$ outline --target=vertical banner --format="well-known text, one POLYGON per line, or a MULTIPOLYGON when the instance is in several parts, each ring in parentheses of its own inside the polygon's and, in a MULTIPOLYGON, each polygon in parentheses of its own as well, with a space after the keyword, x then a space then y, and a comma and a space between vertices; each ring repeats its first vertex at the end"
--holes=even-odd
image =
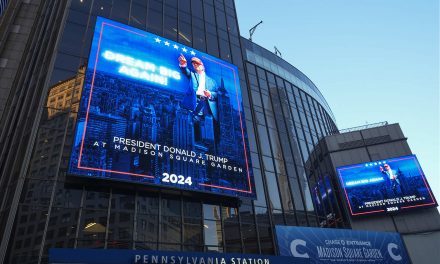
POLYGON ((409 264, 410 261, 402 241, 399 233, 351 230, 324 228, 296 227, 291 226, 277 226, 275 227, 280 256, 292 256, 300 261, 307 260, 311 263, 370 263, 405 264, 409 264))

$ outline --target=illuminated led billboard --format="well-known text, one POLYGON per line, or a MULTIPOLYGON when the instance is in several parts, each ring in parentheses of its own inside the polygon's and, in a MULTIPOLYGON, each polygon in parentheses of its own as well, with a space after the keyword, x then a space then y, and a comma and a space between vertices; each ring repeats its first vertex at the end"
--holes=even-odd
POLYGON ((399 157, 359 164, 340 167, 337 168, 338 176, 352 216, 377 213, 389 213, 421 207, 436 206, 437 204, 418 161, 415 155, 399 157))
POLYGON ((69 174, 88 177, 110 179, 180 188, 236 196, 255 197, 247 139, 238 71, 237 67, 229 63, 194 49, 153 34, 110 20, 98 17, 97 19, 84 82, 69 170, 69 174))

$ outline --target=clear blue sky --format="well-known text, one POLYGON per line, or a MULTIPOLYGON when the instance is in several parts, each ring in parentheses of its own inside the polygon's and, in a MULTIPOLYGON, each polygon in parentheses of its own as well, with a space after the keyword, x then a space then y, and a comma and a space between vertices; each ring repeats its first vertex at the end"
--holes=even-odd
POLYGON ((253 37, 254 42, 272 51, 275 45, 281 51, 282 57, 307 75, 322 92, 333 111, 340 129, 383 121, 400 124, 412 151, 418 158, 437 199, 440 200, 439 112, 439 0, 270 0, 236 0, 237 12, 241 34, 247 38, 249 28, 263 20, 253 37))

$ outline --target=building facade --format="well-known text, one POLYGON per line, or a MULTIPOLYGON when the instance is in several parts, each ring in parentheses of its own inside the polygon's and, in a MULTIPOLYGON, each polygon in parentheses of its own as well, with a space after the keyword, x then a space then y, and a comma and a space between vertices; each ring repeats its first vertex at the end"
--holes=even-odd
POLYGON ((277 251, 273 230, 275 225, 283 225, 344 228, 351 225, 337 202, 323 201, 320 196, 313 195, 320 184, 325 184, 327 195, 335 195, 334 183, 325 179, 323 171, 309 162, 314 158, 316 145, 324 137, 338 132, 332 112, 316 86, 300 71, 274 54, 240 36, 234 0, 77 0, 65 1, 11 0, 1 19, 0 72, 1 81, 0 108, 0 194, 0 261, 7 263, 47 263, 48 248, 145 249, 160 250, 265 254, 274 255, 277 251), (230 62, 238 67, 251 154, 257 199, 220 199, 216 196, 195 194, 183 191, 107 182, 93 184, 70 181, 67 172, 80 98, 85 77, 84 68, 87 63, 97 15, 106 18, 148 31, 230 62))
MULTIPOLYGON (((408 206, 410 208, 418 208, 417 210, 383 213, 368 215, 368 211, 363 214, 349 216, 350 208, 345 199, 344 190, 341 185, 337 183, 339 177, 336 172, 338 167, 354 164, 359 164, 402 157, 407 157, 412 153, 405 136, 398 124, 388 124, 384 122, 355 128, 323 138, 318 145, 314 154, 323 158, 309 161, 332 178, 337 188, 338 203, 344 206, 343 211, 347 212, 347 217, 353 230, 363 230, 396 232, 400 234, 405 244, 412 263, 435 263, 440 258, 440 254, 436 248, 440 241, 440 215, 434 204, 427 206, 420 204, 408 206)), ((418 198, 424 196, 423 183, 415 181, 411 175, 418 175, 418 173, 401 166, 402 170, 399 185, 394 191, 403 196, 414 196, 418 198)), ((379 188, 380 195, 385 199, 394 197, 393 190, 383 190, 379 188)), ((368 196, 373 194, 376 187, 368 187, 374 191, 368 192, 368 196)), ((423 169, 423 162, 419 168, 423 169)))

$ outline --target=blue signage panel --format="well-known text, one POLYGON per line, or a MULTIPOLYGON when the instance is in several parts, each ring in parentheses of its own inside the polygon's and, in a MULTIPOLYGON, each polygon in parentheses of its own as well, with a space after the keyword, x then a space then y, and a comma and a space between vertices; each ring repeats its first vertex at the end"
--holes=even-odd
POLYGON ((379 232, 323 228, 298 227, 290 226, 276 226, 276 234, 280 256, 290 256, 294 257, 296 261, 307 260, 311 263, 368 263, 409 264, 410 262, 399 233, 379 232))
POLYGON ((390 213, 422 207, 436 206, 437 204, 420 165, 415 155, 409 155, 370 162, 340 167, 337 168, 338 176, 346 198, 351 216, 370 214, 390 213))
POLYGON ((176 42, 105 18, 97 17, 82 93, 69 169, 69 173, 79 176, 111 179, 237 196, 255 198, 254 186, 249 154, 238 69, 232 64, 176 42))
POLYGON ((190 252, 153 251, 137 250, 131 250, 111 249, 105 250, 101 249, 62 249, 55 248, 49 250, 49 263, 71 263, 94 264, 183 264, 293 264, 310 263, 306 261, 298 261, 294 258, 282 256, 269 256, 261 255, 239 254, 206 253, 190 252))

